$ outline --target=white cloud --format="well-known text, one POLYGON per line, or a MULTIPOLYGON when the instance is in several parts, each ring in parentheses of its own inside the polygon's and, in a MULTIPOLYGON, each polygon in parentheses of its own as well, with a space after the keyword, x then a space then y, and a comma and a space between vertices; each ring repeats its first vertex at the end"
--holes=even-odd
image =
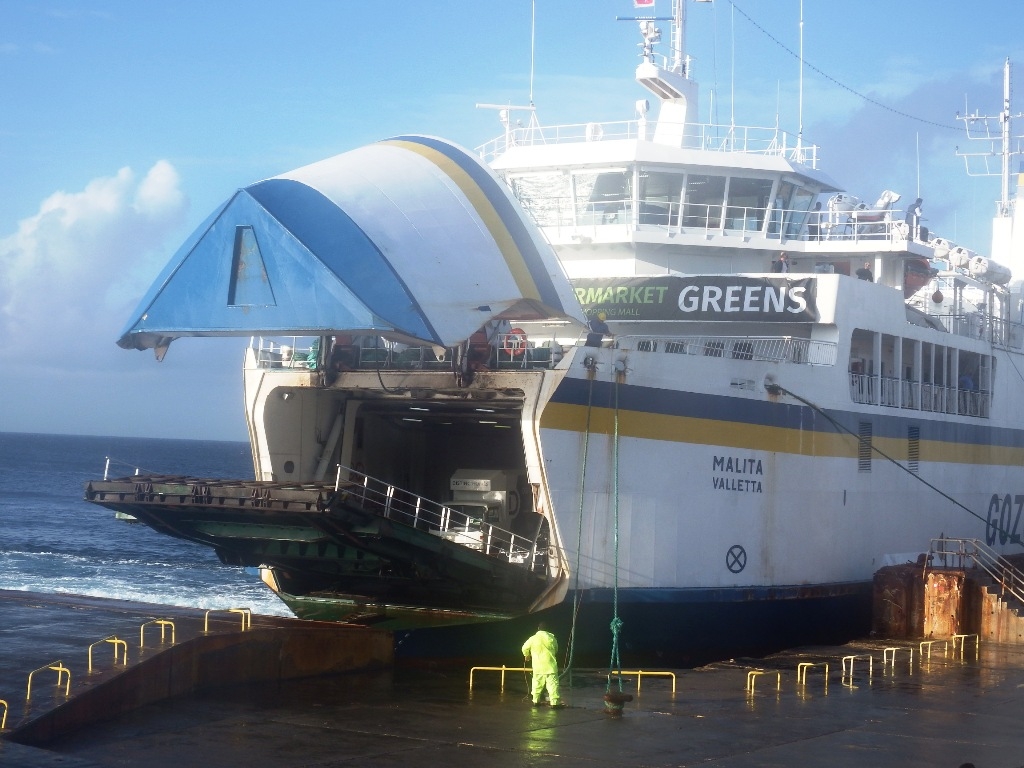
POLYGON ((185 205, 185 197, 179 186, 181 180, 176 170, 168 161, 160 160, 153 166, 139 185, 135 197, 135 207, 141 213, 158 219, 169 214, 173 216, 185 205))
POLYGON ((166 237, 182 223, 187 203, 174 167, 160 160, 139 181, 131 168, 122 168, 114 176, 96 178, 80 192, 56 192, 42 202, 36 214, 20 222, 16 233, 0 240, 0 334, 5 340, 0 357, 20 357, 35 350, 50 349, 59 338, 66 354, 79 358, 76 363, 89 365, 85 356, 95 340, 110 346, 111 338, 167 258, 166 237))

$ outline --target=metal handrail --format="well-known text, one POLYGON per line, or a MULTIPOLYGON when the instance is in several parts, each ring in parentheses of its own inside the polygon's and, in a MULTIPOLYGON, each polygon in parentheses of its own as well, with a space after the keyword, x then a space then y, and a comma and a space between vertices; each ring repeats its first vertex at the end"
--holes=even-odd
POLYGON ((149 625, 159 626, 161 634, 161 644, 165 643, 165 631, 169 625, 171 632, 171 643, 173 646, 176 642, 175 637, 175 625, 173 621, 168 619, 154 619, 143 623, 140 627, 140 648, 144 647, 144 635, 145 627, 149 625))
POLYGON ((491 555, 506 557, 509 563, 523 564, 533 571, 536 565, 537 541, 515 533, 453 508, 464 502, 450 502, 451 506, 437 502, 346 466, 339 464, 339 477, 347 474, 349 483, 338 483, 339 501, 359 507, 380 516, 418 528, 424 529, 453 543, 491 555))
POLYGON ((842 657, 842 677, 854 677, 854 665, 856 660, 862 660, 866 659, 868 662, 868 674, 869 680, 873 675, 873 656, 870 654, 850 654, 842 657))
POLYGON ((90 675, 93 671, 93 649, 98 645, 105 643, 109 643, 113 645, 113 653, 114 663, 117 664, 118 650, 120 647, 122 651, 122 664, 127 665, 127 642, 115 636, 111 636, 92 643, 88 648, 88 672, 90 675))
POLYGON ((975 659, 978 659, 980 652, 980 635, 977 633, 961 633, 952 635, 952 650, 955 655, 958 640, 960 645, 960 658, 963 659, 965 650, 966 641, 973 638, 975 646, 975 659))
POLYGON ((970 562, 991 577, 1000 586, 1001 596, 1007 594, 1024 604, 1024 572, 1014 566, 992 549, 977 539, 943 538, 931 539, 929 554, 925 563, 925 568, 947 567, 958 568, 966 568, 970 562), (941 565, 936 565, 936 560, 941 561, 941 565))
POLYGON ((523 672, 525 673, 532 672, 532 668, 524 667, 515 668, 503 665, 499 667, 495 666, 479 666, 471 667, 469 677, 469 691, 473 690, 474 673, 478 671, 501 671, 500 682, 500 689, 504 692, 505 682, 505 677, 507 672, 523 672))
POLYGON ((209 614, 215 612, 227 612, 240 614, 241 618, 241 631, 245 631, 251 627, 251 610, 247 608, 231 608, 227 609, 210 609, 205 612, 204 619, 204 634, 209 633, 209 614))
POLYGON ((675 672, 667 671, 635 670, 630 670, 612 669, 609 674, 617 676, 636 676, 637 680, 637 694, 639 695, 641 691, 642 676, 666 677, 671 679, 672 689, 672 695, 676 694, 677 689, 675 672))
POLYGON ((318 337, 304 336, 292 336, 271 338, 261 337, 252 337, 249 342, 256 358, 258 367, 308 370, 316 367, 316 359, 319 341, 318 337), (310 355, 315 359, 310 362, 310 355))
POLYGON ((990 418, 992 393, 987 391, 970 390, 954 386, 946 386, 917 381, 850 372, 849 377, 850 396, 853 402, 878 405, 885 407, 897 407, 931 412, 955 414, 984 418, 990 418))
POLYGON ((46 670, 57 671, 57 687, 60 686, 65 674, 66 678, 65 697, 70 696, 71 674, 69 669, 63 665, 62 661, 58 660, 29 672, 27 686, 26 701, 31 701, 31 695, 33 676, 38 672, 46 670))
POLYGON ((930 640, 925 640, 919 643, 919 657, 930 660, 932 648, 935 644, 942 644, 943 650, 943 657, 945 658, 948 654, 949 645, 947 639, 934 639, 930 640))
MULTIPOLYGON (((595 236, 602 231, 616 233, 615 227, 653 232, 746 239, 761 237, 771 240, 813 242, 817 244, 810 253, 824 255, 848 255, 848 245, 852 243, 902 243, 907 241, 907 228, 904 222, 888 215, 876 221, 829 221, 817 218, 821 211, 810 211, 805 208, 758 207, 734 205, 726 201, 702 202, 621 196, 585 202, 568 194, 546 195, 524 195, 520 202, 535 224, 554 237, 595 236)), ((897 211, 886 211, 893 216, 899 215, 897 211)))
POLYGON ((776 675, 777 679, 777 691, 781 691, 781 672, 777 670, 752 669, 748 671, 746 681, 746 690, 749 695, 755 694, 755 684, 757 677, 765 675, 776 675))
MULTIPOLYGON (((681 143, 684 148, 699 149, 729 153, 748 153, 762 155, 785 156, 812 167, 817 167, 818 147, 776 127, 746 126, 686 123, 678 125, 682 132, 681 143)), ((531 125, 512 129, 475 149, 479 156, 488 163, 512 147, 623 140, 653 137, 653 123, 637 120, 624 120, 545 126, 531 125)), ((660 125, 671 125, 673 121, 661 120, 660 125)))
POLYGON ((830 342, 782 336, 676 336, 630 335, 616 337, 616 348, 643 352, 658 352, 729 358, 743 360, 782 362, 806 365, 835 366, 838 344, 830 342))
POLYGON ((897 654, 901 651, 907 651, 909 654, 909 663, 912 669, 914 653, 913 647, 887 647, 883 649, 883 666, 891 664, 894 669, 895 667, 897 654))
POLYGON ((825 662, 800 662, 797 666, 797 683, 800 685, 806 685, 808 671, 813 668, 818 667, 824 667, 823 679, 826 690, 827 690, 829 674, 829 663, 825 662))

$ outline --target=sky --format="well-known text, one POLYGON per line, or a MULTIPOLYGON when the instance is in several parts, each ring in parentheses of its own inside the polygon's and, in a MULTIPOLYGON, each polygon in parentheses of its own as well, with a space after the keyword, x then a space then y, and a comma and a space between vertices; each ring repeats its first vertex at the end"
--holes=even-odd
MULTIPOLYGON (((124 351, 114 344, 159 270, 207 215, 243 186, 390 136, 413 132, 440 136, 472 149, 502 132, 495 113, 477 103, 535 104, 542 125, 633 119, 635 102, 648 95, 631 79, 638 57, 638 34, 631 0, 421 0, 357 2, 338 0, 174 0, 0 0, 0 431, 246 440, 241 384, 242 339, 180 339, 159 364, 150 352, 124 351)), ((969 149, 956 113, 994 114, 1001 108, 1003 60, 1024 65, 1024 3, 1017 0, 857 0, 803 0, 803 107, 800 111, 800 0, 718 0, 687 5, 692 72, 701 85, 700 121, 783 127, 820 146, 820 166, 847 191, 871 202, 886 188, 924 199, 924 221, 931 231, 985 253, 1000 180, 968 176, 956 151, 969 149)), ((656 13, 669 14, 670 0, 657 0, 656 13)))

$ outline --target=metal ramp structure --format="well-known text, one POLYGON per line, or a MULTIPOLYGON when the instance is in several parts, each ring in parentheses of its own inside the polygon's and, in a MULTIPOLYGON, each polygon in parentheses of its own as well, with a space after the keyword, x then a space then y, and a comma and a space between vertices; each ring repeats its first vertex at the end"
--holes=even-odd
POLYGON ((390 607, 423 614, 424 624, 457 623, 522 615, 549 584, 546 528, 542 525, 527 537, 462 513, 457 505, 446 506, 362 473, 346 470, 349 479, 331 484, 225 480, 160 475, 138 476, 90 482, 84 498, 166 534, 211 546, 225 564, 264 568, 264 578, 300 616, 304 615, 288 598, 348 598, 352 608, 347 615, 315 616, 379 625, 390 607))

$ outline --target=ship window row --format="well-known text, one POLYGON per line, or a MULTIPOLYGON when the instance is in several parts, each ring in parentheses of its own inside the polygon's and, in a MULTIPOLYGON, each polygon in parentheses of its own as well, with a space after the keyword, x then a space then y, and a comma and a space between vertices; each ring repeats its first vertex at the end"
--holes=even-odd
POLYGON ((567 170, 510 175, 508 180, 517 198, 541 227, 574 227, 604 224, 637 224, 660 225, 684 231, 721 230, 740 233, 761 233, 774 236, 799 237, 804 233, 817 192, 779 178, 721 175, 687 172, 675 172, 639 165, 629 167, 595 170, 567 170))
POLYGON ((743 337, 721 336, 668 336, 622 335, 615 338, 615 348, 643 352, 655 352, 712 357, 722 357, 737 360, 765 361, 806 365, 835 366, 837 356, 837 347, 836 343, 788 336, 743 337))
POLYGON ((851 400, 859 403, 985 418, 989 418, 997 363, 993 356, 933 343, 860 329, 856 329, 852 335, 849 374, 851 400))

